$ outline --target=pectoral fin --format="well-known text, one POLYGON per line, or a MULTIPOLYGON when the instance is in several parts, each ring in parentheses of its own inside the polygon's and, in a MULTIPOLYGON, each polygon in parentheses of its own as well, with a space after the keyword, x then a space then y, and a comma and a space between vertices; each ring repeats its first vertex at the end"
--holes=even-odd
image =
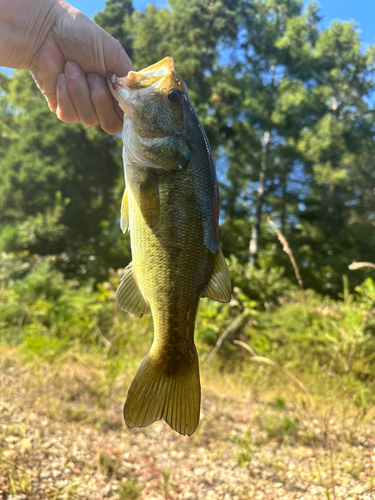
POLYGON ((124 275, 116 292, 116 300, 119 307, 123 310, 141 318, 149 316, 151 312, 150 306, 146 302, 135 280, 132 268, 132 262, 127 267, 124 275))
POLYGON ((124 234, 127 230, 129 230, 129 209, 128 194, 126 188, 125 188, 122 200, 120 226, 124 234))
POLYGON ((132 192, 135 198, 143 216, 148 226, 152 228, 156 226, 159 220, 160 212, 160 208, 158 187, 156 179, 152 172, 147 169, 139 169, 135 183, 132 186, 132 192))
POLYGON ((216 254, 213 271, 210 281, 208 285, 201 296, 210 298, 210 299, 225 303, 230 301, 231 297, 231 285, 229 271, 223 254, 221 248, 219 248, 216 254))

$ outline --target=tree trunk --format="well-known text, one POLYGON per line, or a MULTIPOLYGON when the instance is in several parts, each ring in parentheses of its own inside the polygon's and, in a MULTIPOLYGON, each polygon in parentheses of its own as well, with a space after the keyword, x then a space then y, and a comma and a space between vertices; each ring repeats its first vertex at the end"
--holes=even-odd
POLYGON ((267 159, 269 148, 270 132, 265 130, 263 138, 263 143, 261 163, 261 167, 259 177, 259 181, 257 193, 256 206, 256 211, 255 218, 251 234, 251 238, 249 246, 249 264, 255 267, 257 263, 258 249, 258 244, 260 229, 262 209, 263 204, 264 190, 266 175, 267 163, 267 159))
POLYGON ((285 236, 286 222, 286 213, 287 209, 286 205, 287 205, 286 199, 287 193, 287 175, 288 177, 287 167, 285 167, 282 177, 282 202, 280 219, 281 223, 281 231, 285 236))

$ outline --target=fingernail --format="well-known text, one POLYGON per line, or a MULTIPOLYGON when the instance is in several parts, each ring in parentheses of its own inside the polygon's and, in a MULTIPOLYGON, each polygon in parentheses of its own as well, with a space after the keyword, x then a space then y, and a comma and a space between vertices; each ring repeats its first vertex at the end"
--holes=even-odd
POLYGON ((62 73, 58 76, 57 81, 57 92, 59 89, 59 87, 63 87, 66 88, 66 84, 65 77, 64 73, 62 73))
POLYGON ((80 75, 79 69, 77 64, 75 62, 71 61, 67 61, 66 65, 65 66, 65 71, 69 78, 70 77, 74 77, 80 75))

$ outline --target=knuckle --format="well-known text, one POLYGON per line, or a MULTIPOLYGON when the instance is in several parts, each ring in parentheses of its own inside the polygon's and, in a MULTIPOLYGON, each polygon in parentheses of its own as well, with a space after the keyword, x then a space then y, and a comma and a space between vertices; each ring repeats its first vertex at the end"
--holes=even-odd
POLYGON ((93 117, 88 117, 84 119, 82 119, 82 123, 86 126, 89 127, 93 127, 99 124, 98 119, 93 117))
POLYGON ((79 122, 79 119, 76 113, 71 112, 71 110, 65 110, 64 108, 58 107, 56 111, 56 114, 59 119, 60 120, 65 123, 71 124, 75 124, 79 122))
POLYGON ((69 115, 65 115, 60 113, 58 117, 62 122, 69 124, 77 124, 79 121, 78 117, 76 117, 69 115))
POLYGON ((107 134, 111 135, 115 135, 121 132, 121 127, 110 125, 103 125, 102 128, 107 134))

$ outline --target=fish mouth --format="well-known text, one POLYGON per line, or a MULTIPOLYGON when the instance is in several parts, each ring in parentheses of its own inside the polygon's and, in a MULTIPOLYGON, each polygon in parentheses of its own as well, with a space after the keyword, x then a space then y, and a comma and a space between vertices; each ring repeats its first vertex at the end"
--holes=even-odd
POLYGON ((125 114, 130 117, 132 115, 133 107, 132 102, 140 98, 140 91, 144 96, 144 92, 148 93, 156 90, 156 88, 162 81, 166 77, 162 76, 156 76, 144 75, 140 72, 130 71, 127 76, 120 78, 115 75, 110 73, 107 76, 107 84, 112 94, 125 114))
POLYGON ((128 85, 128 76, 122 78, 118 77, 114 74, 109 73, 106 78, 108 86, 114 98, 115 98, 119 105, 126 115, 131 116, 132 108, 130 101, 131 95, 132 93, 128 85))
POLYGON ((112 94, 117 101, 121 109, 130 117, 132 112, 132 107, 131 103, 134 98, 139 98, 138 91, 145 92, 145 93, 155 91, 157 87, 171 75, 175 75, 174 62, 169 56, 160 61, 140 71, 130 71, 127 76, 120 78, 110 72, 107 76, 107 84, 112 94))

